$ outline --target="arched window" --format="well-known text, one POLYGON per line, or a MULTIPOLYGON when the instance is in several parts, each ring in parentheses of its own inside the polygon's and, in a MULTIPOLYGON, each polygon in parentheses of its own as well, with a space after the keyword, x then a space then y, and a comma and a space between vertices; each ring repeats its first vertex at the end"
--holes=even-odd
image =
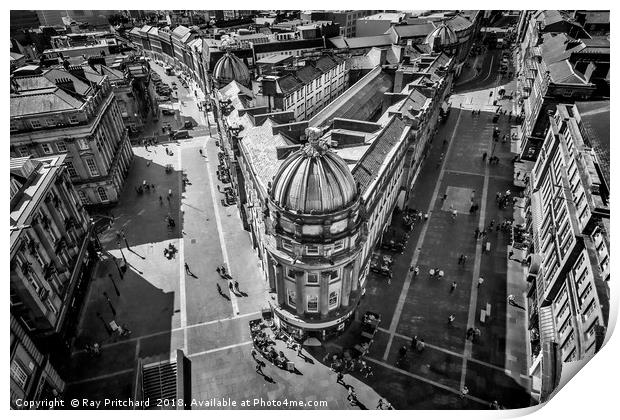
POLYGON ((108 201, 108 197, 106 192, 104 188, 102 187, 98 187, 97 190, 97 192, 101 201, 104 202, 108 201))
POLYGON ((336 291, 331 291, 329 295, 329 309, 331 309, 335 308, 338 304, 338 292, 336 291))
POLYGON ((89 204, 89 200, 85 193, 82 190, 78 190, 78 197, 79 197, 82 204, 89 204))

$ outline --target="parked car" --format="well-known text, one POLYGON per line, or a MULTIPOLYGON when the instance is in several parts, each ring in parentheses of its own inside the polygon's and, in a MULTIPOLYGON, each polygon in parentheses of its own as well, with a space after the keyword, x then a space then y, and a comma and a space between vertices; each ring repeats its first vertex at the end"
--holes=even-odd
POLYGON ((177 130, 173 135, 173 139, 185 139, 190 138, 190 135, 188 131, 186 130, 177 130))

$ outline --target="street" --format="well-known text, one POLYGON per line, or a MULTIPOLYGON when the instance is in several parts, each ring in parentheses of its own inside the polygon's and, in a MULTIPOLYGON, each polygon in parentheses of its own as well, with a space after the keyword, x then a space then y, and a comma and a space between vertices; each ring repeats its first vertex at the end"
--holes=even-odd
MULTIPOLYGON (((139 358, 144 364, 173 358, 177 348, 182 349, 192 362, 192 393, 197 399, 233 396, 240 398, 264 397, 328 401, 329 408, 348 408, 346 389, 336 384, 335 373, 320 361, 327 351, 343 349, 338 340, 310 350, 309 360, 298 365, 301 377, 276 369, 269 372, 273 383, 256 374, 249 353, 252 345, 247 321, 258 317, 267 303, 266 287, 248 234, 241 226, 237 206, 223 206, 223 187, 216 175, 219 149, 209 135, 204 114, 198 109, 194 89, 184 90, 179 84, 178 123, 190 119, 198 124, 188 140, 133 147, 136 157, 119 204, 113 210, 114 220, 110 229, 99 235, 104 251, 88 293, 85 308, 69 371, 69 395, 110 397, 111 388, 117 398, 132 396, 133 369, 139 358), (239 283, 240 295, 233 294, 215 270, 222 263, 239 283), (128 338, 106 331, 111 320, 132 330, 128 338), (85 344, 100 343, 103 354, 94 357, 83 350, 85 344), (116 266, 124 260, 129 268, 122 279, 116 266), (156 186, 139 194, 135 188, 145 183, 156 186), (167 226, 168 217, 175 220, 175 226, 167 226)), ((347 374, 347 381, 355 384, 360 400, 373 406, 381 395, 397 408, 485 408, 494 400, 511 407, 529 406, 525 354, 518 337, 524 338, 525 326, 506 316, 508 234, 491 229, 484 240, 474 240, 474 228, 485 229, 492 219, 496 225, 512 216, 512 208, 498 209, 494 195, 512 188, 511 142, 492 142, 495 93, 500 80, 482 75, 458 87, 451 99, 453 108, 448 121, 440 127, 410 197, 408 206, 430 214, 428 221, 415 225, 404 254, 396 256, 392 285, 373 273, 368 281, 358 315, 370 310, 382 313, 383 321, 368 358, 376 373, 370 378, 347 374), (424 339, 427 348, 420 354, 410 349, 408 357, 400 360, 399 349, 409 345, 412 336, 424 339), (465 337, 469 327, 481 330, 474 344, 465 337), (429 270, 437 267, 446 273, 442 279, 428 277, 429 270), (483 153, 500 158, 494 166, 482 159, 483 153), (509 335, 518 339, 506 340, 508 327, 522 329, 509 335), (477 213, 469 214, 472 201, 480 206, 477 213), (420 274, 414 278, 409 266, 419 266, 420 274), (470 390, 466 398, 459 396, 464 385, 470 390), (461 253, 469 258, 463 265, 457 262, 461 253), (481 309, 490 314, 481 322, 481 309), (479 276, 487 280, 479 287, 479 276), (474 116, 471 109, 482 111, 474 116), (446 322, 454 314, 454 322, 446 322)), ((507 116, 501 116, 498 126, 502 134, 510 130, 507 116)), ((483 59, 491 74, 497 52, 493 52, 483 59)), ((158 65, 152 65, 168 84, 171 80, 158 65)), ((402 232, 399 214, 395 214, 392 226, 402 232)), ((511 102, 500 101, 498 105, 509 110, 511 102)))

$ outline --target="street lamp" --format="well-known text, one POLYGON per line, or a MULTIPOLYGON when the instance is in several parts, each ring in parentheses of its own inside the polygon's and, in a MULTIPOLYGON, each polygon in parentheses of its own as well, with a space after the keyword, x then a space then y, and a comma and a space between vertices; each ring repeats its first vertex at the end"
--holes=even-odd
POLYGON ((112 312, 114 317, 116 317, 116 311, 107 293, 107 292, 104 291, 103 294, 106 299, 107 302, 112 312))
POLYGON ((97 311, 96 315, 100 320, 103 324, 105 329, 109 336, 110 335, 112 334, 112 330, 110 326, 108 324, 103 318, 101 314, 98 312, 97 311))
POLYGON ((112 274, 109 273, 108 276, 111 281, 114 288, 117 296, 120 297, 120 292, 113 278, 112 274))
POLYGON ((127 262, 125 257, 121 246, 120 241, 117 241, 117 244, 119 249, 125 265, 127 265, 127 262))

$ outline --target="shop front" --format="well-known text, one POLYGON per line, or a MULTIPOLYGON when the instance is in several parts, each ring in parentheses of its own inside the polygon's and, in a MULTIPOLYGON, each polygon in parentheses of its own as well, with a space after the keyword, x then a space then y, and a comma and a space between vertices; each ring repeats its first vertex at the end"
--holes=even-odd
POLYGON ((323 341, 327 339, 332 338, 342 333, 350 324, 354 317, 356 307, 350 309, 343 315, 338 318, 324 322, 309 322, 302 320, 291 314, 272 304, 271 308, 274 315, 274 322, 276 326, 292 336, 297 340, 300 341, 313 337, 323 341))

